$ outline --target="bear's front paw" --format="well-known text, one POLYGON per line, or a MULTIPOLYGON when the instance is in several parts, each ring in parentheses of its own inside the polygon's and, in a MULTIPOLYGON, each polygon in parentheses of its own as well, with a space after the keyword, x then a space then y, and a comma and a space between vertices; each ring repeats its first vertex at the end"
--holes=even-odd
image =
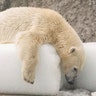
POLYGON ((24 70, 23 73, 23 77, 25 81, 29 83, 34 84, 35 74, 34 72, 30 71, 28 71, 24 70))

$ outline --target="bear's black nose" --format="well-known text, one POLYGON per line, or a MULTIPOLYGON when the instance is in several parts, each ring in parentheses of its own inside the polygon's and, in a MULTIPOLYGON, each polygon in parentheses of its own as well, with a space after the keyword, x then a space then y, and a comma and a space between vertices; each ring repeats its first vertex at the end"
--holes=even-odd
POLYGON ((75 84, 74 83, 74 81, 66 81, 71 85, 75 84))
POLYGON ((71 78, 66 75, 65 74, 65 78, 68 84, 69 83, 71 85, 73 85, 75 80, 74 78, 71 78))

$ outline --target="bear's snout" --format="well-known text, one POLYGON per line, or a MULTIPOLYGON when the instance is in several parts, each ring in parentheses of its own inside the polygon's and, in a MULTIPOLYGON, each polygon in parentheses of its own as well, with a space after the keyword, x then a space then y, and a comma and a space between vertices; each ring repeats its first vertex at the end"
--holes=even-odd
POLYGON ((75 78, 70 77, 66 75, 65 74, 65 78, 68 84, 73 85, 75 80, 75 78))

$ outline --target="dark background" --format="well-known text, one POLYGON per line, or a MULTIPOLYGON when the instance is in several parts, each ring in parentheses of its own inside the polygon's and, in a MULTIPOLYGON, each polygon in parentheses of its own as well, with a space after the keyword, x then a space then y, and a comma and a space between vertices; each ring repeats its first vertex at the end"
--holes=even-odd
POLYGON ((13 7, 27 6, 38 7, 49 8, 57 11, 61 14, 62 14, 65 19, 69 22, 79 35, 83 42, 92 42, 96 41, 96 0, 0 0, 0 11, 2 11, 8 8, 13 7))

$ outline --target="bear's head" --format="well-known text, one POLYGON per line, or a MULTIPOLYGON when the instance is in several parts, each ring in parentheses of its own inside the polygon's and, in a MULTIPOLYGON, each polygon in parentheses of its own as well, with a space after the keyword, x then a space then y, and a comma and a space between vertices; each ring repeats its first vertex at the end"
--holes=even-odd
POLYGON ((69 84, 74 84, 75 79, 78 75, 82 68, 83 68, 84 62, 85 57, 84 50, 81 46, 81 48, 71 47, 70 49, 69 47, 68 53, 63 59, 63 63, 62 61, 61 65, 63 69, 63 73, 64 71, 65 77, 66 79, 69 84))

